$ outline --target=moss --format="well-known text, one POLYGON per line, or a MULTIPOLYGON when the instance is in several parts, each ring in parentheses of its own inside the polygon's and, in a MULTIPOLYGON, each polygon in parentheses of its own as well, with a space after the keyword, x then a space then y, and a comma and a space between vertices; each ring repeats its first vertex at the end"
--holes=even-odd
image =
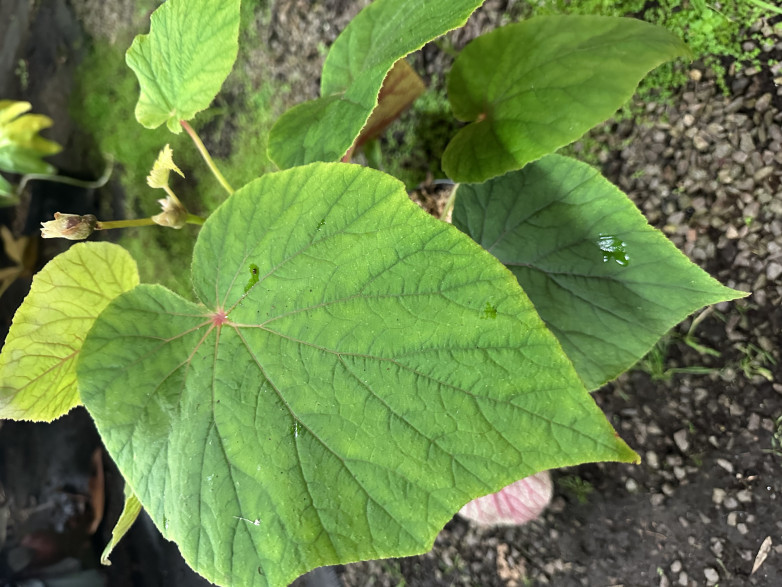
MULTIPOLYGON (((725 60, 735 60, 739 66, 758 65, 759 48, 744 49, 743 42, 748 40, 763 41, 760 34, 748 33, 751 26, 762 17, 770 15, 762 7, 752 2, 709 2, 701 0, 538 0, 524 4, 523 17, 544 14, 588 14, 636 17, 665 27, 685 40, 692 50, 695 59, 701 61, 714 71, 718 85, 727 93, 725 60)), ((681 63, 670 63, 662 66, 645 78, 639 89, 641 95, 655 94, 657 98, 669 98, 675 90, 687 81, 686 72, 681 63)))

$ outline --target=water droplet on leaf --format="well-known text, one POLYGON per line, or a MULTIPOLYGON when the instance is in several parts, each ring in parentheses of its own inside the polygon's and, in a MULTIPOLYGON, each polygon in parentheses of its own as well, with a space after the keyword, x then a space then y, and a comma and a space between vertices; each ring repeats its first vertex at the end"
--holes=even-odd
POLYGON ((627 244, 616 236, 601 234, 597 240, 597 244, 603 254, 603 262, 606 263, 612 260, 621 266, 628 266, 630 258, 626 250, 627 244))

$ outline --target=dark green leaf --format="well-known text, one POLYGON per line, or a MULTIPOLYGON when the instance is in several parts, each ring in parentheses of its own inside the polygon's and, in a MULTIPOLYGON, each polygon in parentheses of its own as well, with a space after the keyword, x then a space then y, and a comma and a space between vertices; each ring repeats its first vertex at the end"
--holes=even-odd
POLYGON ((671 327, 702 306, 741 297, 747 294, 724 287, 687 259, 663 234, 650 226, 628 198, 590 166, 565 157, 550 155, 522 169, 482 184, 465 184, 458 187, 453 222, 504 263, 514 274, 548 326, 553 331, 589 389, 595 389, 638 361, 671 327))
POLYGON ((606 119, 631 97, 638 83, 650 70, 667 61, 690 54, 683 42, 665 28, 628 18, 569 15, 538 17, 501 28, 478 38, 465 48, 455 62, 449 78, 448 90, 454 114, 458 119, 472 123, 460 131, 449 144, 443 156, 443 169, 453 180, 461 182, 480 182, 520 167, 575 140, 592 127, 606 119))

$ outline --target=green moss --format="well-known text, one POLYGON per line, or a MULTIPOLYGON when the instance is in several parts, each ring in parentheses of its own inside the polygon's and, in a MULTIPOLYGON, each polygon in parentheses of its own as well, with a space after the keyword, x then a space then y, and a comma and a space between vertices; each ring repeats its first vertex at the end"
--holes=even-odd
MULTIPOLYGON (((684 39, 690 47, 696 60, 700 60, 714 71, 718 85, 727 93, 726 79, 727 73, 723 64, 725 59, 735 60, 740 66, 759 65, 758 58, 761 49, 745 50, 742 45, 744 41, 755 40, 759 46, 762 35, 747 33, 752 24, 770 13, 761 6, 751 1, 739 2, 709 2, 702 0, 540 0, 524 4, 521 17, 545 14, 588 14, 636 17, 665 27, 684 39)), ((681 63, 664 64, 645 78, 640 87, 640 93, 645 96, 653 92, 659 98, 669 98, 673 91, 687 81, 686 71, 681 63)))

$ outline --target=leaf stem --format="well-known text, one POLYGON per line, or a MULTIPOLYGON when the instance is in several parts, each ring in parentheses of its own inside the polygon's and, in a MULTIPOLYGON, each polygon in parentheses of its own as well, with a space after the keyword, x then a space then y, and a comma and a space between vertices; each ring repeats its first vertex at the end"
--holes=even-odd
POLYGON ((187 218, 186 219, 186 223, 191 224, 199 225, 203 225, 205 223, 206 219, 202 217, 192 214, 188 214, 187 218))
POLYGON ((161 187, 174 202, 177 205, 184 208, 184 207, 181 202, 170 187, 167 185, 161 187))
POLYGON ((750 2, 758 7, 778 14, 782 14, 782 9, 762 0, 750 0, 750 2))
MULTIPOLYGON (((140 219, 135 219, 108 221, 98 221, 95 230, 104 230, 122 228, 149 226, 156 226, 160 225, 151 218, 142 218, 140 219)), ((186 224, 203 225, 205 222, 205 218, 192 214, 188 214, 186 218, 186 224)))
POLYGON ((88 189, 96 189, 104 186, 108 181, 113 171, 114 160, 111 155, 104 155, 106 162, 103 174, 98 179, 91 181, 81 180, 65 176, 46 174, 25 174, 21 179, 16 189, 16 194, 21 194, 29 181, 47 181, 65 184, 88 189))
POLYGON ((457 182, 453 187, 449 196, 440 215, 440 220, 449 221, 448 218, 454 207, 455 203, 456 191, 457 193, 459 185, 457 182))
POLYGON ((157 225, 151 218, 142 218, 140 219, 117 220, 113 221, 99 221, 94 229, 101 230, 146 226, 157 225))
POLYGON ((231 195, 235 192, 233 189, 224 177, 217 167, 209 153, 200 138, 192 127, 185 121, 181 119, 180 123, 185 130, 189 134, 210 170, 225 190, 231 195))

